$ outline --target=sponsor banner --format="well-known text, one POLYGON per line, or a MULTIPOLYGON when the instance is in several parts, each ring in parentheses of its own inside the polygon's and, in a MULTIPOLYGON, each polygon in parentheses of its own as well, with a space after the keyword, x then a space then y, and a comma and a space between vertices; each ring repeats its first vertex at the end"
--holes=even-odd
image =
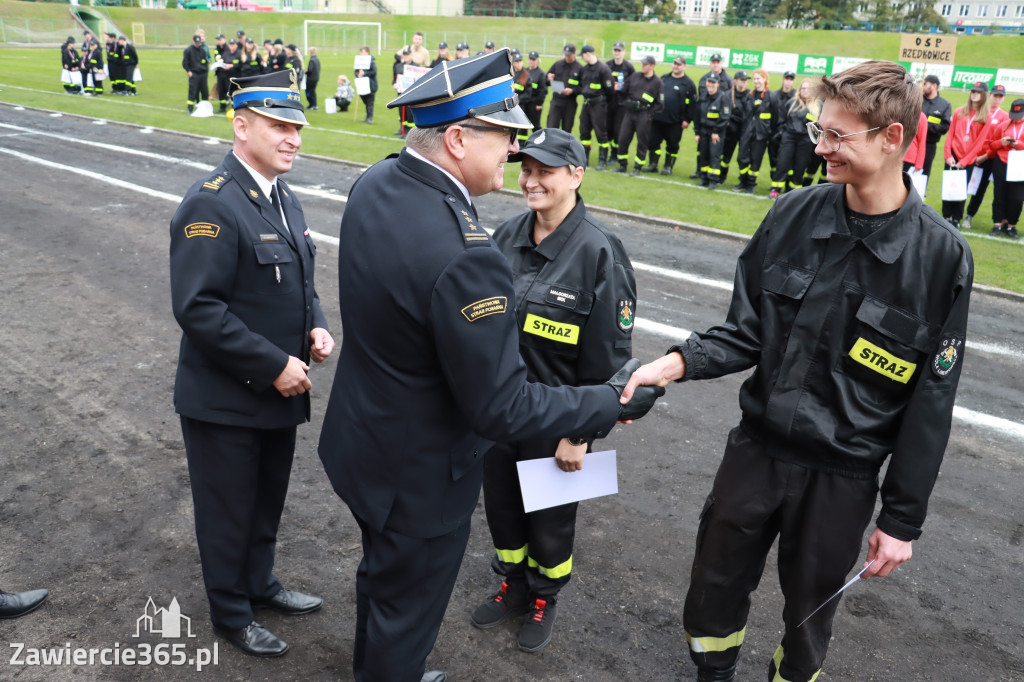
POLYGON ((692 65, 697 63, 697 47, 688 45, 679 45, 665 44, 664 62, 672 62, 676 57, 681 56, 685 59, 688 65, 692 65))
POLYGON ((998 69, 996 77, 996 84, 1002 85, 1006 88, 1008 92, 1020 93, 1024 93, 1024 70, 1016 69, 998 69))
POLYGON ((710 64, 711 58, 714 54, 718 54, 722 57, 723 65, 729 65, 730 51, 728 48, 705 46, 697 46, 696 62, 700 64, 710 64))
POLYGON ((956 50, 957 38, 953 36, 922 34, 902 34, 898 60, 903 61, 946 64, 953 65, 956 50))
POLYGON ((787 71, 797 72, 799 64, 799 55, 794 53, 771 52, 767 51, 762 53, 762 68, 771 73, 784 73, 787 71))
POLYGON ((964 67, 954 66, 952 80, 950 86, 954 88, 969 89, 976 83, 981 82, 987 83, 990 91, 995 82, 997 72, 996 69, 981 67, 964 67))
POLYGON ((941 87, 949 87, 953 79, 954 66, 952 65, 917 62, 909 64, 908 72, 920 83, 926 75, 935 75, 939 78, 941 87))
POLYGON ((863 58, 833 57, 832 73, 833 75, 839 73, 868 60, 863 58))
POLYGON ((799 55, 799 66, 797 70, 797 74, 821 76, 832 73, 832 67, 833 57, 821 56, 799 55))
POLYGON ((731 50, 729 57, 728 68, 738 69, 753 70, 761 67, 763 52, 759 51, 731 50))
POLYGON ((657 62, 661 63, 665 61, 665 45, 661 43, 633 42, 631 48, 631 52, 630 59, 635 62, 639 62, 644 56, 653 56, 657 62))

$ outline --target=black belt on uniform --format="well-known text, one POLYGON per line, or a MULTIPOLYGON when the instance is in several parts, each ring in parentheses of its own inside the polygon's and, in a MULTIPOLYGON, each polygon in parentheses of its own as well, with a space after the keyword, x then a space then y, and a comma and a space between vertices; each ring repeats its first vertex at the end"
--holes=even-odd
POLYGON ((605 102, 607 101, 607 97, 602 94, 601 95, 591 96, 590 97, 584 96, 584 105, 592 105, 605 102))

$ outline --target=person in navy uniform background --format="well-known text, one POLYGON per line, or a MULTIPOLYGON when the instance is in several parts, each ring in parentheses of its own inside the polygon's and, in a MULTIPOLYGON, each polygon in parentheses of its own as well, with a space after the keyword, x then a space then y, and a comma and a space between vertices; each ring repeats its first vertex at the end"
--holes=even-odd
POLYGON ((518 150, 517 133, 533 126, 517 104, 508 48, 436 66, 388 106, 408 106, 416 123, 403 151, 367 169, 352 188, 341 224, 338 271, 345 338, 320 440, 319 454, 335 490, 349 507, 361 531, 363 554, 356 576, 357 617, 352 666, 356 681, 445 680, 443 671, 424 673, 425 661, 434 644, 469 537, 470 520, 481 489, 483 455, 493 441, 535 437, 605 436, 617 421, 643 416, 660 393, 648 393, 636 402, 620 407, 619 389, 639 362, 633 359, 606 384, 576 388, 555 388, 529 383, 519 351, 514 292, 509 264, 479 222, 471 199, 501 187, 505 158, 518 150))
POLYGON ((193 496, 197 540, 214 629, 246 653, 257 656, 281 656, 289 646, 254 620, 254 607, 268 607, 293 616, 320 609, 321 599, 284 589, 272 572, 277 532, 287 492, 298 424, 310 419, 308 362, 322 362, 334 346, 314 285, 314 247, 297 198, 278 176, 290 170, 301 143, 301 127, 306 124, 294 72, 288 70, 232 80, 234 147, 219 166, 189 189, 171 221, 170 269, 173 312, 183 331, 174 394, 175 409, 180 415, 193 496))

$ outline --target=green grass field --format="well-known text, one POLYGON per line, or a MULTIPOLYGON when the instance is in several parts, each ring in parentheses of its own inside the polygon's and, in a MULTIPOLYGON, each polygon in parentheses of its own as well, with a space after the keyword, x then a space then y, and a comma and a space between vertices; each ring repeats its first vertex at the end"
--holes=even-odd
MULTIPOLYGON (((64 94, 59 79, 60 62, 57 49, 6 48, 2 53, 7 67, 0 77, 0 101, 230 139, 231 129, 223 115, 199 120, 185 115, 186 85, 179 49, 139 48, 142 76, 138 97, 74 97, 64 94)), ((604 172, 588 171, 583 190, 587 203, 752 235, 769 208, 767 159, 763 166, 756 196, 737 195, 727 191, 707 192, 686 178, 694 170, 696 152, 692 134, 685 134, 674 176, 645 175, 635 178, 604 172)), ((565 21, 523 20, 532 42, 547 35, 559 45, 564 31, 578 44, 631 37, 632 29, 643 32, 643 39, 695 44, 740 45, 813 54, 838 54, 848 56, 884 56, 895 51, 899 36, 865 33, 709 28, 565 21)), ((303 151, 363 163, 373 163, 402 147, 402 140, 392 134, 398 127, 397 113, 385 108, 393 93, 389 85, 390 49, 402 43, 386 41, 389 50, 378 61, 381 80, 374 125, 362 124, 363 111, 328 115, 320 111, 307 112, 311 126, 303 131, 303 151)), ((185 27, 190 35, 196 25, 202 25, 210 36, 244 27, 251 36, 275 26, 285 26, 301 35, 303 14, 248 13, 227 24, 225 13, 112 8, 111 15, 122 27, 143 19, 148 29, 158 25, 185 27)), ((977 229, 966 233, 974 250, 978 282, 1024 293, 1023 244, 988 236, 991 190, 976 219, 977 229)), ((459 18, 405 17, 378 15, 347 18, 387 22, 390 36, 421 28, 431 42, 440 32, 447 36, 479 36, 477 43, 507 35, 509 44, 520 47, 509 31, 515 20, 459 18)), ((66 6, 0 0, 0 17, 6 22, 31 16, 34 21, 64 21, 63 36, 80 33, 71 25, 66 6)), ((351 72, 353 51, 320 50, 323 74, 319 98, 332 95, 337 74, 351 72)), ((957 62, 972 63, 960 55, 974 51, 980 64, 983 51, 1008 38, 961 38, 957 62)), ((937 154, 928 203, 940 210, 941 154, 937 154)), ((516 188, 517 166, 506 167, 505 187, 516 188)), ((957 107, 967 98, 963 93, 948 91, 944 94, 957 107)), ((706 69, 695 66, 689 70, 695 81, 706 69)), ((737 179, 734 160, 726 188, 737 179)), ((1017 49, 1016 59, 1024 63, 1024 53, 1017 49)))

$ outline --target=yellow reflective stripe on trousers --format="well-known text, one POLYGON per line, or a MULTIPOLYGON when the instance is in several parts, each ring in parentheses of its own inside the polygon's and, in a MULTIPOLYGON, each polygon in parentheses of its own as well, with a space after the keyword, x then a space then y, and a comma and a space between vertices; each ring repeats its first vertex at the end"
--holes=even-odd
POLYGON ((692 652, 697 653, 702 653, 721 652, 733 648, 741 646, 744 640, 746 627, 741 630, 725 637, 694 637, 686 632, 686 638, 692 652))
POLYGON ((527 544, 518 549, 505 550, 498 548, 496 548, 497 555, 501 561, 511 564, 517 564, 522 562, 527 558, 528 546, 527 544))
MULTIPOLYGON (((770 682, 791 682, 782 676, 780 670, 781 663, 784 657, 784 652, 783 648, 780 644, 772 658, 776 673, 770 682)), ((819 675, 822 669, 818 669, 808 682, 815 682, 819 675)))
POLYGON ((541 565, 535 560, 532 557, 528 558, 528 566, 532 568, 536 568, 540 573, 551 579, 558 579, 566 576, 570 574, 572 570, 572 556, 567 561, 552 568, 547 568, 541 565))

